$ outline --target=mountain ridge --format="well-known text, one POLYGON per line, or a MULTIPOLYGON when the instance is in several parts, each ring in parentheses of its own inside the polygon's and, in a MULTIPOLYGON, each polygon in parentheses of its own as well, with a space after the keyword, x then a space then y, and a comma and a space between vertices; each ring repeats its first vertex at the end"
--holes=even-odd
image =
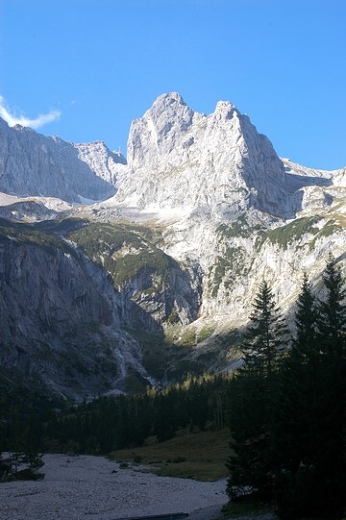
POLYGON ((46 196, 57 197, 71 203, 81 203, 85 199, 101 200, 108 197, 115 193, 114 181, 118 171, 126 162, 122 155, 110 151, 102 142, 91 143, 86 146, 65 141, 56 136, 46 137, 29 128, 18 125, 12 128, 7 125, 4 120, 0 120, 0 190, 6 193, 22 196, 46 196))
POLYGON ((46 138, 24 128, 10 129, 0 122, 0 191, 4 192, 0 199, 1 231, 3 245, 0 257, 5 288, 1 302, 3 326, 8 330, 3 366, 21 369, 19 359, 34 358, 32 371, 39 370, 44 386, 55 380, 61 394, 80 396, 96 392, 97 378, 94 373, 101 358, 105 367, 101 391, 127 391, 149 383, 166 384, 187 371, 224 370, 238 363, 236 344, 249 316, 253 299, 263 278, 271 284, 284 313, 290 318, 304 271, 309 275, 317 294, 321 289, 320 278, 330 251, 345 272, 346 204, 346 168, 330 171, 311 169, 278 157, 269 139, 258 133, 248 116, 242 115, 231 102, 220 101, 211 115, 194 112, 177 92, 161 95, 143 116, 132 123, 129 134, 127 159, 109 150, 102 142, 75 144, 56 138, 46 138), (69 370, 54 352, 54 344, 60 344, 64 353, 73 352, 75 367, 70 369, 79 383, 73 389, 73 377, 62 377, 58 370, 69 370), (20 306, 20 282, 48 311, 42 316, 40 305, 30 309, 20 306), (42 344, 30 350, 30 338, 46 327, 44 338, 46 358, 42 363, 42 344), (99 307, 106 290, 107 300, 112 318, 106 326, 102 321, 99 307), (54 326, 56 309, 60 309, 65 317, 61 328, 54 326), (84 347, 81 332, 91 320, 93 324, 84 347), (59 278, 50 270, 50 265, 65 265, 59 278), (19 244, 22 251, 19 261, 13 248, 4 244, 19 244), (79 295, 73 290, 72 271, 80 286, 79 295), (22 223, 15 235, 8 222, 22 223), (36 286, 30 285, 30 268, 35 274, 36 286), (24 322, 26 326, 25 342, 19 332, 24 322), (93 373, 93 385, 87 384, 87 373, 93 373), (17 347, 21 348, 21 356, 10 357, 17 347), (54 361, 52 370, 47 360, 49 351, 54 361), (11 313, 15 318, 10 329, 7 324, 11 313), (79 301, 89 302, 82 313, 79 301), (49 286, 50 301, 43 290, 49 286), (79 259, 75 267, 72 261, 76 254, 79 259), (54 238, 54 248, 46 246, 54 238))

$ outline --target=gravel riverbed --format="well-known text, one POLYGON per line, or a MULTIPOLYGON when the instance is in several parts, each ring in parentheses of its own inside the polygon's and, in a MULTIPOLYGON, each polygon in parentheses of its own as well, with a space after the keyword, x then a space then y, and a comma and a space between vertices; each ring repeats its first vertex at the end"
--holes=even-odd
POLYGON ((0 483, 0 520, 111 520, 143 515, 154 515, 181 512, 188 513, 191 520, 208 520, 217 515, 228 500, 226 493, 226 480, 208 483, 191 480, 157 476, 153 474, 140 472, 134 468, 120 469, 119 464, 102 457, 86 456, 44 455, 45 464, 42 469, 45 474, 44 480, 0 483))

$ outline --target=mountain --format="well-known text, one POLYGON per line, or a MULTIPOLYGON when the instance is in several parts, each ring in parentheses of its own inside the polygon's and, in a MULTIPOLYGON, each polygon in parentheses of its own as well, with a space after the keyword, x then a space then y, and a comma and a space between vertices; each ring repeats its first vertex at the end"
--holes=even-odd
POLYGON ((37 133, 31 129, 17 125, 13 128, 9 127, 5 121, 0 118, 0 188, 3 192, 20 196, 32 195, 57 197, 69 202, 81 202, 85 199, 100 200, 108 197, 116 192, 117 177, 126 161, 119 153, 113 153, 101 142, 97 142, 86 145, 67 142, 57 137, 46 137, 37 133))
POLYGON ((282 309, 290 320, 304 271, 308 274, 317 293, 321 290, 321 275, 330 251, 345 271, 346 169, 331 171, 314 170, 278 157, 270 141, 258 132, 249 119, 228 102, 218 102, 213 114, 206 115, 193 111, 176 92, 161 95, 143 116, 132 123, 128 140, 127 160, 106 148, 103 143, 77 144, 42 136, 32 130, 20 127, 10 128, 0 120, 0 243, 2 350, 1 366, 3 375, 22 378, 29 386, 38 381, 44 391, 75 398, 113 391, 132 391, 151 383, 164 384, 187 372, 228 369, 237 364, 236 344, 242 327, 246 324, 254 297, 263 278, 270 283, 282 309))
POLYGON ((130 131, 128 151, 128 160, 129 172, 126 182, 120 186, 116 197, 117 201, 124 201, 126 205, 130 202, 141 208, 160 210, 165 209, 180 208, 210 213, 213 218, 228 218, 245 208, 254 207, 272 214, 287 217, 292 217, 297 206, 293 196, 296 186, 291 177, 286 174, 284 167, 267 138, 259 134, 251 124, 247 116, 242 116, 232 104, 227 102, 219 102, 213 114, 206 116, 190 110, 177 93, 160 96, 149 111, 140 119, 133 122, 130 131))

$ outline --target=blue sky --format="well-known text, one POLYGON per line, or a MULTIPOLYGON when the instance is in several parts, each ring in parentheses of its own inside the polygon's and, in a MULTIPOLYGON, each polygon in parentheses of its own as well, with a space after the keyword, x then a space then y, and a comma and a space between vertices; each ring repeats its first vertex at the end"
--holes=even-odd
POLYGON ((161 93, 178 91, 190 107, 206 114, 212 113, 218 100, 229 100, 243 113, 247 113, 259 132, 268 136, 280 156, 307 166, 323 169, 346 167, 346 0, 55 0, 0 0, 0 113, 13 123, 18 120, 46 135, 56 135, 74 142, 104 141, 110 149, 120 149, 126 156, 126 143, 131 121, 142 116, 161 93))

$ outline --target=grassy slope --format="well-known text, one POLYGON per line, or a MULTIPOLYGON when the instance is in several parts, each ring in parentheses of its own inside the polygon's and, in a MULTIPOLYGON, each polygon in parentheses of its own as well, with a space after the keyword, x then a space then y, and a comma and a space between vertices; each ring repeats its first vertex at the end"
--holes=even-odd
MULTIPOLYGON (((123 468, 128 464, 138 464, 146 466, 148 471, 164 476, 187 478, 192 478, 202 481, 213 481, 227 477, 228 473, 225 464, 230 454, 229 440, 230 442, 230 431, 226 428, 220 431, 208 431, 196 433, 179 433, 175 438, 165 442, 159 443, 153 438, 148 439, 147 445, 136 448, 116 451, 111 454, 112 458, 122 463, 123 468)), ((229 503, 224 506, 220 519, 259 520, 273 520, 277 518, 273 511, 273 505, 254 501, 247 501, 239 503, 229 503)))
POLYGON ((229 430, 225 429, 220 431, 207 431, 196 433, 180 433, 174 438, 165 442, 159 443, 153 438, 149 439, 146 446, 136 448, 116 451, 112 453, 112 458, 118 461, 133 463, 137 461, 149 467, 149 471, 152 471, 160 475, 176 477, 191 478, 203 481, 214 481, 226 477, 228 474, 225 464, 230 453, 229 443, 230 437, 229 430))

